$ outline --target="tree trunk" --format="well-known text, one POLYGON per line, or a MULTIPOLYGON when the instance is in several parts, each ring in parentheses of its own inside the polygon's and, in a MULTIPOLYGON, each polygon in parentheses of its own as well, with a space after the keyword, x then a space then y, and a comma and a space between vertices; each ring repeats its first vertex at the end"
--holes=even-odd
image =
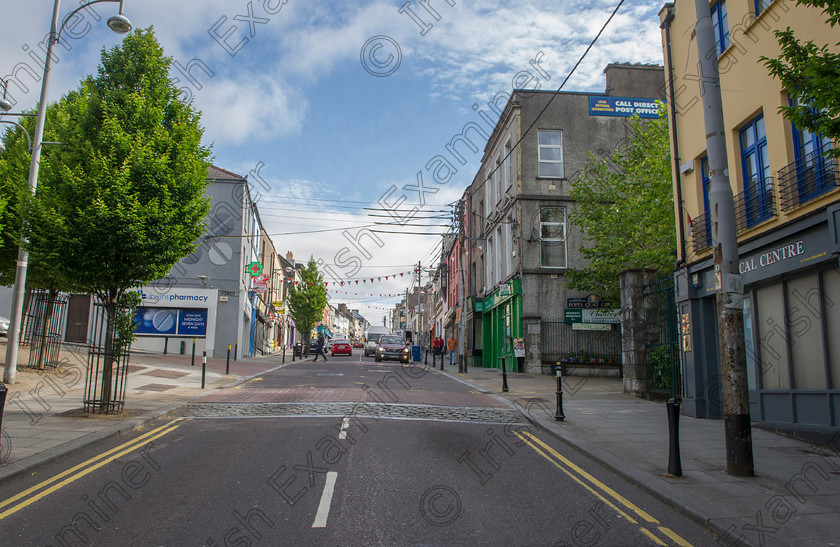
POLYGON ((108 294, 108 298, 105 305, 107 323, 102 374, 100 410, 106 410, 110 407, 112 395, 112 388, 113 368, 115 357, 116 317, 117 309, 116 290, 111 289, 108 294))

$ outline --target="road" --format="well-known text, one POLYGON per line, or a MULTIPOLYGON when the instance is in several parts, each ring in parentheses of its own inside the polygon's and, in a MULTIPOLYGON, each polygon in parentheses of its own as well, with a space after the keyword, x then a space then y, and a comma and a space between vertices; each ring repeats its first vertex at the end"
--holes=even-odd
POLYGON ((6 545, 204 545, 208 546, 289 545, 715 545, 715 538, 691 521, 535 427, 502 401, 418 364, 377 363, 358 354, 332 357, 326 362, 298 362, 197 400, 127 439, 104 443, 32 476, 4 486, 0 498, 0 528, 6 545))

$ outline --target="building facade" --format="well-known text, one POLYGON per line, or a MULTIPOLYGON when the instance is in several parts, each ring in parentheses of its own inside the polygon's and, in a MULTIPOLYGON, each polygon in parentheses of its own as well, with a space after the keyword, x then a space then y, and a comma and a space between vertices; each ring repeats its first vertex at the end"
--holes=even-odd
MULTIPOLYGON (((466 214, 463 243, 466 272, 466 355, 470 366, 498 367, 529 372, 548 372, 552 363, 544 353, 543 325, 548 321, 561 322, 570 303, 584 298, 602 305, 597 295, 589 295, 566 287, 565 271, 585 265, 578 249, 585 243, 583 232, 569 220, 576 206, 568 191, 577 173, 583 169, 590 155, 606 158, 631 134, 628 119, 632 114, 656 115, 655 100, 663 98, 664 76, 661 66, 633 64, 611 64, 605 69, 606 89, 605 93, 557 92, 515 90, 504 105, 495 105, 500 115, 485 147, 480 168, 465 196, 466 214)), ((590 336, 572 331, 570 326, 561 336, 590 336)), ((610 326, 613 338, 619 335, 618 325, 610 326)))
POLYGON ((693 3, 682 0, 664 5, 660 15, 670 97, 674 188, 678 199, 675 211, 680 242, 676 278, 684 382, 683 411, 691 416, 721 418, 720 370, 712 236, 708 194, 709 177, 702 104, 696 69, 701 55, 715 62, 719 71, 729 180, 734 196, 740 275, 744 285, 743 310, 751 417, 764 425, 804 432, 836 431, 840 423, 840 302, 840 272, 838 268, 840 217, 838 163, 822 154, 836 143, 797 127, 779 113, 779 107, 792 104, 788 93, 768 72, 760 56, 777 57, 780 50, 773 31, 790 27, 800 39, 811 40, 838 53, 837 29, 828 26, 820 9, 797 5, 793 0, 710 2, 715 47, 699 53, 694 30, 698 20, 693 3))

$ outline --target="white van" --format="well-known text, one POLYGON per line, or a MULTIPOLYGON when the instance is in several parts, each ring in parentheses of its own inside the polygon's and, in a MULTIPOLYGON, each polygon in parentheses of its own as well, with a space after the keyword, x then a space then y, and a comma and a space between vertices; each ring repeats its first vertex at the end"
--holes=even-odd
POLYGON ((384 326, 370 326, 367 334, 364 349, 364 355, 367 356, 375 355, 377 344, 381 336, 388 334, 390 334, 390 329, 384 326))

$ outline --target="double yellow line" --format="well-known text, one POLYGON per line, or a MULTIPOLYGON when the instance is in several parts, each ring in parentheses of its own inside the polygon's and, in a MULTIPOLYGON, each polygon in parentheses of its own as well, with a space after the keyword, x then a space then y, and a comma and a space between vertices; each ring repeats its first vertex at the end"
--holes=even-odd
POLYGON ((28 489, 0 502, 0 520, 5 518, 30 505, 65 486, 139 447, 141 445, 159 438, 178 428, 183 418, 177 418, 171 422, 148 432, 143 435, 105 452, 58 474, 28 489))
POLYGON ((529 433, 522 433, 515 433, 530 447, 616 512, 632 524, 639 527, 640 532, 656 544, 662 546, 670 545, 658 533, 679 547, 693 547, 690 543, 669 528, 664 526, 655 518, 575 464, 545 443, 529 433))

